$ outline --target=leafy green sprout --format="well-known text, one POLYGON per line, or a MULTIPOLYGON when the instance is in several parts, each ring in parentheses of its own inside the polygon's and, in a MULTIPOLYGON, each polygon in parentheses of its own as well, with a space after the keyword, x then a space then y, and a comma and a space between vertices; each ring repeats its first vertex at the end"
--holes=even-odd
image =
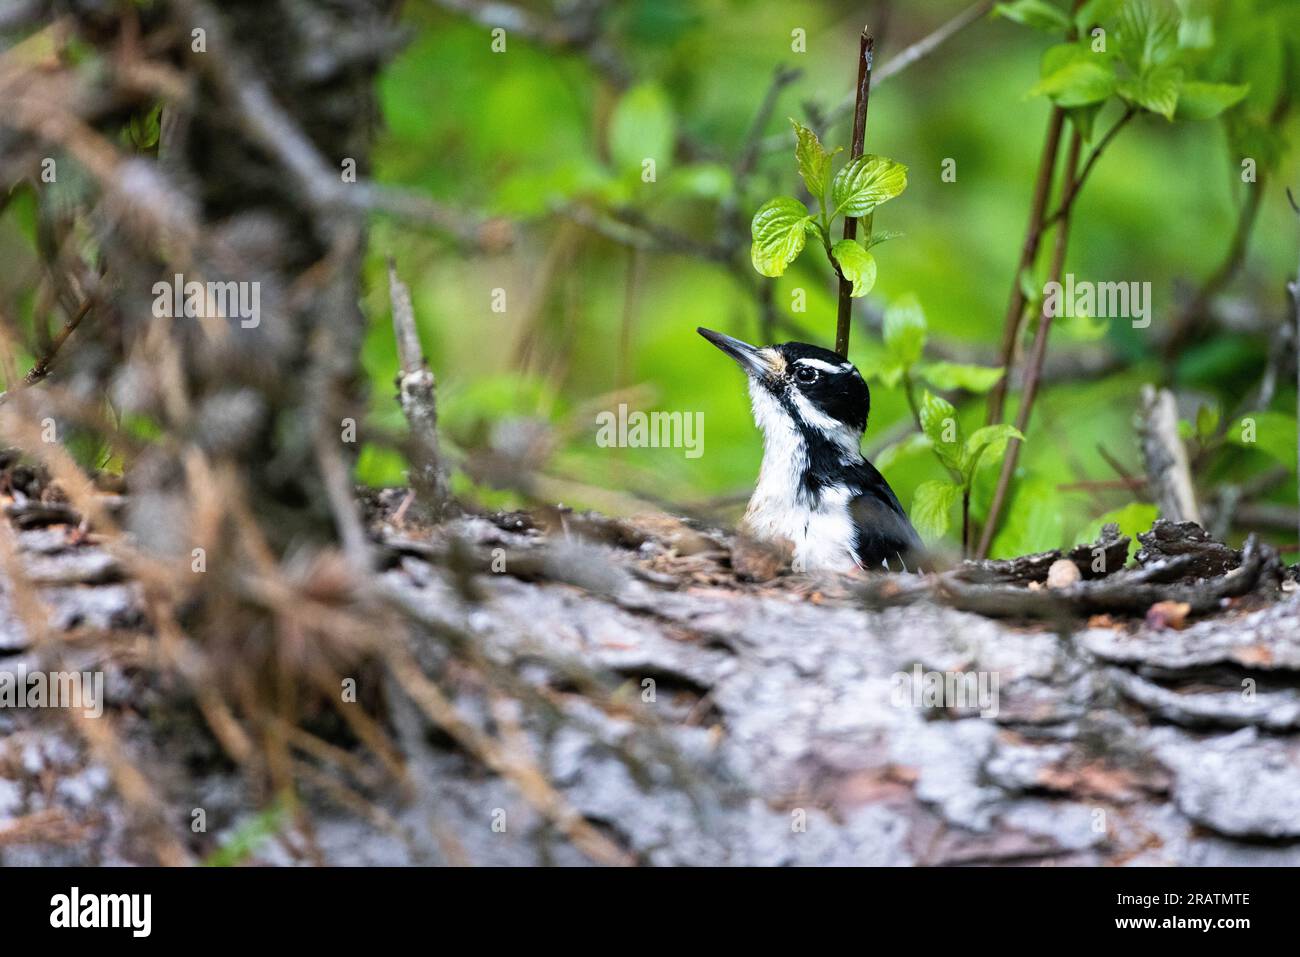
POLYGON ((751 256, 754 267, 763 277, 779 278, 801 253, 810 234, 818 238, 832 267, 853 285, 851 295, 857 299, 868 294, 876 282, 877 264, 869 249, 899 234, 871 232, 875 208, 902 193, 907 185, 907 167, 891 159, 869 153, 852 159, 831 177, 832 160, 843 148, 828 153, 815 133, 792 119, 796 137, 795 157, 799 173, 817 210, 814 214, 801 200, 788 196, 775 197, 762 205, 753 217, 751 256), (835 220, 850 217, 860 219, 866 239, 843 239, 833 242, 831 236, 835 220))
POLYGON ((877 466, 887 468, 897 455, 918 448, 931 448, 949 476, 948 480, 922 483, 915 493, 911 512, 914 523, 924 537, 933 541, 948 532, 950 512, 958 500, 962 501, 963 543, 968 539, 970 495, 977 469, 983 461, 999 458, 1009 436, 1023 437, 1011 426, 989 426, 974 433, 963 443, 954 405, 926 389, 918 400, 918 382, 940 391, 987 392, 1001 377, 1001 368, 924 359, 928 333, 924 312, 914 296, 908 295, 895 300, 885 311, 883 323, 883 350, 878 357, 864 364, 862 372, 869 381, 877 381, 890 388, 902 386, 918 430, 877 457, 877 466))
POLYGON ((1020 0, 995 5, 994 15, 1054 34, 1072 33, 1079 38, 1051 46, 1042 55, 1039 81, 1029 92, 1029 96, 1045 96, 1066 110, 1085 141, 1091 141, 1095 118, 1107 101, 1117 96, 1130 114, 1144 110, 1170 120, 1211 120, 1245 99, 1250 85, 1194 80, 1189 73, 1205 59, 1204 49, 1214 43, 1204 35, 1208 20, 1182 15, 1170 0, 1087 0, 1072 15, 1045 0, 1020 0))
POLYGON ((949 480, 929 480, 916 487, 910 517, 919 532, 927 541, 940 538, 947 532, 953 507, 961 502, 964 546, 968 543, 971 491, 981 461, 990 451, 996 459, 1012 438, 1023 439, 1021 433, 1011 425, 1002 423, 981 427, 965 438, 955 408, 950 402, 925 390, 920 404, 919 414, 922 430, 940 461, 949 472, 949 480))

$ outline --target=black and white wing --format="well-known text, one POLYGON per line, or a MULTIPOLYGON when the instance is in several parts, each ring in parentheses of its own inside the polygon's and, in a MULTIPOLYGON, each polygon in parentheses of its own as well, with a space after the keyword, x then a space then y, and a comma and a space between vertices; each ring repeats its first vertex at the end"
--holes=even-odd
POLYGON ((856 527, 856 553, 859 564, 869 570, 883 569, 894 571, 917 570, 922 559, 923 544, 890 486, 876 468, 868 462, 864 461, 854 468, 855 494, 849 501, 849 510, 856 527))

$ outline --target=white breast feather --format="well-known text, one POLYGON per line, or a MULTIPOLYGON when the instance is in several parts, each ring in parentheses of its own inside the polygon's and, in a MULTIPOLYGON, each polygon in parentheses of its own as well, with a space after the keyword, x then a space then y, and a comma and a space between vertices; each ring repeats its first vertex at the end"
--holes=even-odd
MULTIPOLYGON (((806 449, 801 435, 774 397, 762 386, 751 381, 750 392, 755 419, 764 435, 764 454, 757 486, 748 506, 743 523, 748 532, 761 540, 787 540, 794 545, 793 567, 797 571, 822 569, 844 571, 851 570, 857 563, 853 549, 854 525, 848 511, 849 490, 843 486, 833 486, 823 489, 815 502, 801 492, 800 480, 808 462, 806 449)), ((845 449, 852 440, 853 454, 857 454, 857 439, 846 434, 840 443, 845 449)))

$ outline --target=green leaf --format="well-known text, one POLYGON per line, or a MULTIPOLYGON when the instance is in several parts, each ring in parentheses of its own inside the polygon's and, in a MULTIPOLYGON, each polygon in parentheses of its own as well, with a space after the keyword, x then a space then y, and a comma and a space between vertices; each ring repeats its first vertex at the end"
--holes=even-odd
POLYGON ((1175 118, 1181 120, 1204 120, 1214 118, 1244 99, 1250 88, 1248 84, 1231 84, 1191 81, 1183 83, 1179 94, 1175 118))
POLYGON ((879 244, 901 237, 905 234, 899 231, 883 230, 871 233, 865 244, 868 250, 879 244))
POLYGON ((1177 53, 1178 17, 1177 11, 1169 0, 1127 0, 1120 11, 1115 46, 1121 58, 1139 75, 1147 74, 1151 69, 1167 62, 1177 53))
POLYGON ((614 164, 622 171, 639 170, 645 159, 654 159, 660 170, 671 161, 675 134, 675 122, 668 98, 660 87, 649 83, 633 87, 620 99, 611 116, 609 127, 609 151, 614 164))
POLYGON ((1074 23, 1080 34, 1086 34, 1093 27, 1111 19, 1121 7, 1121 0, 1087 0, 1079 7, 1074 16, 1074 23))
POLYGON ((866 295, 876 283, 877 266, 874 257, 853 239, 844 239, 835 243, 832 249, 832 253, 843 275, 852 282, 851 297, 861 297, 866 295))
POLYGON ((960 471, 962 463, 961 431, 954 406, 943 398, 934 395, 926 389, 919 410, 919 417, 923 432, 931 439, 936 453, 942 463, 949 468, 960 471))
POLYGON ((1203 440, 1212 438, 1220 421, 1220 413, 1217 407, 1206 404, 1202 404, 1198 409, 1196 419, 1196 431, 1199 437, 1203 440))
POLYGON ((982 427, 974 432, 965 442, 961 470, 969 481, 985 452, 1000 445, 1003 446, 1013 438, 1023 441, 1024 437, 1016 427, 1003 423, 999 423, 982 427))
POLYGON ((868 374, 868 378, 875 377, 887 388, 892 389, 898 385, 908 368, 894 358, 887 358, 879 364, 873 373, 868 374))
POLYGON ((1103 102, 1116 91, 1117 79, 1112 64, 1104 55, 1092 52, 1089 47, 1074 43, 1052 46, 1044 54, 1041 65, 1039 83, 1030 91, 1030 95, 1046 95, 1063 108, 1081 107, 1103 102))
POLYGON ((1071 338, 1080 341, 1097 341, 1105 336, 1109 328, 1107 321, 1090 315, 1085 310, 1079 309, 1076 304, 1073 317, 1061 317, 1056 320, 1057 326, 1071 338))
POLYGON ((752 238, 751 257, 755 269, 762 275, 773 278, 781 276, 789 264, 796 259, 804 247, 811 217, 803 203, 792 197, 777 197, 764 204, 754 216, 751 226, 752 238))
POLYGON ((824 202, 825 192, 830 179, 831 153, 827 152, 814 131, 791 119, 796 135, 796 148, 795 152, 798 170, 810 195, 820 203, 824 202))
POLYGON ((946 532, 950 523, 950 513, 953 506, 959 500, 962 490, 961 486, 948 482, 932 480, 920 484, 915 491, 910 516, 914 526, 924 540, 933 541, 942 537, 946 532))
POLYGON ((906 371, 920 360, 925 346, 927 325, 921 306, 915 296, 907 294, 893 301, 886 309, 883 320, 883 337, 888 355, 906 371))
POLYGON ((835 177, 832 184, 832 196, 836 214, 851 216, 865 216, 881 204, 902 193, 907 185, 907 167, 890 159, 872 154, 868 154, 851 160, 835 177))
POLYGON ((1070 20, 1065 12, 1045 0, 1014 0, 1014 2, 996 4, 992 14, 1026 26, 1051 32, 1062 32, 1070 26, 1070 20))
POLYGON ((207 867, 234 867, 243 864, 267 842, 283 829, 290 819, 288 808, 282 799, 277 798, 270 806, 253 817, 244 821, 222 840, 221 846, 201 862, 207 867))
POLYGON ((1227 431, 1228 440, 1241 447, 1262 451, 1291 469, 1297 466, 1297 425, 1295 417, 1284 413, 1264 411, 1249 413, 1236 421, 1227 431))
POLYGON ((1119 83, 1118 92, 1123 99, 1172 121, 1178 104, 1183 75, 1181 68, 1170 66, 1158 66, 1139 76, 1127 78, 1119 83))
POLYGON ((924 364, 919 371, 920 376, 932 386, 942 390, 962 389, 973 393, 982 394, 990 390, 1002 376, 1002 369, 998 367, 988 367, 939 361, 924 364))
POLYGON ((1148 503, 1134 502, 1116 510, 1108 511, 1079 531, 1075 537, 1075 544, 1091 544, 1099 538, 1104 525, 1112 523, 1119 525, 1119 532, 1133 540, 1130 544, 1130 550, 1136 542, 1136 533, 1149 531, 1159 514, 1158 506, 1148 503))

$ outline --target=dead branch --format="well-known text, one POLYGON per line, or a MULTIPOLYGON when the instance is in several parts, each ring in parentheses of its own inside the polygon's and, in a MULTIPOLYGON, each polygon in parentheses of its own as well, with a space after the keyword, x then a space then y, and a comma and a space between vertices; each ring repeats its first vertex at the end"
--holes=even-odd
POLYGON ((1161 516, 1173 522, 1202 522, 1190 470, 1186 450, 1178 433, 1178 417, 1175 399, 1171 391, 1147 385, 1142 388, 1140 409, 1136 424, 1140 436, 1150 494, 1159 507, 1161 516))
POLYGON ((410 480, 417 494, 420 507, 427 517, 435 520, 443 516, 451 505, 450 491, 442 464, 438 441, 435 379, 428 366, 421 348, 409 290, 398 276, 394 262, 390 259, 388 265, 390 296, 393 322, 400 362, 400 370, 397 381, 399 402, 410 429, 410 480))

